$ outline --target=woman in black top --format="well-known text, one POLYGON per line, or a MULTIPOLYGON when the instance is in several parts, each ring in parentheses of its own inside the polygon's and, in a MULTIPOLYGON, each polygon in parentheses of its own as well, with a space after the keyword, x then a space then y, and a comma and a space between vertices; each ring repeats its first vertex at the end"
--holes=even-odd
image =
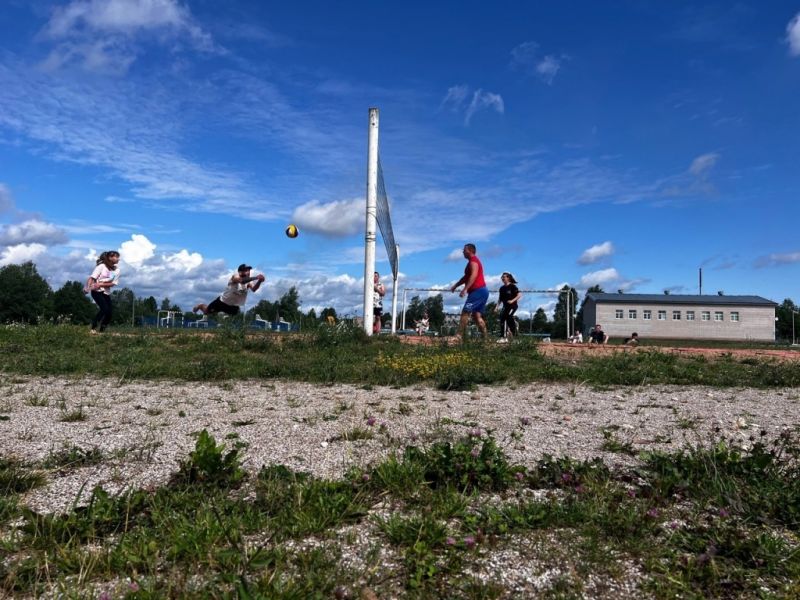
POLYGON ((514 319, 514 315, 518 307, 518 301, 522 297, 516 285, 516 281, 511 273, 504 272, 501 277, 503 284, 499 291, 499 301, 502 305, 502 312, 500 318, 501 327, 504 331, 504 338, 500 341, 508 340, 505 335, 516 336, 517 332, 516 320, 514 319))

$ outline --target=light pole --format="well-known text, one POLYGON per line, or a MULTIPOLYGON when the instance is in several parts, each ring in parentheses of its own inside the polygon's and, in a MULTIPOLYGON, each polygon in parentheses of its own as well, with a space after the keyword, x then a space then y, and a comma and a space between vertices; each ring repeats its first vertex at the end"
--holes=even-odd
POLYGON ((791 309, 792 317, 792 344, 793 346, 797 345, 795 333, 795 323, 796 315, 800 313, 800 311, 795 310, 791 309))

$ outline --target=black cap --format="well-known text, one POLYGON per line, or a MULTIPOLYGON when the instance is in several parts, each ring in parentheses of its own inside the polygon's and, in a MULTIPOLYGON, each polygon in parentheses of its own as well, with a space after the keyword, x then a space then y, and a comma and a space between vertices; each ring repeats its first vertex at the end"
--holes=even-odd
POLYGON ((245 271, 252 270, 252 266, 246 265, 245 263, 241 263, 243 264, 240 264, 237 270, 240 272, 245 271))

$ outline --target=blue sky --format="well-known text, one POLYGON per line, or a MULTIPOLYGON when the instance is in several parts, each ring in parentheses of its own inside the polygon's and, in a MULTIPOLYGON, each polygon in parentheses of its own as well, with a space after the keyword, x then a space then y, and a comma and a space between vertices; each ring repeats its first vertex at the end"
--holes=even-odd
MULTIPOLYGON (((379 106, 381 155, 401 257, 401 288, 445 287, 462 275, 464 242, 475 242, 493 288, 504 270, 513 272, 523 288, 548 289, 568 283, 583 290, 597 282, 607 291, 697 293, 698 268, 703 267, 704 291, 799 299, 800 249, 798 194, 800 187, 800 2, 535 2, 273 3, 166 0, 5 0, 0 11, 0 266, 32 259, 55 289, 69 279, 84 280, 98 251, 122 249, 122 282, 141 296, 169 297, 185 308, 217 296, 233 268, 246 261, 268 277, 257 298, 275 299, 294 284, 305 308, 329 306, 355 314, 361 303, 368 107, 379 106), (282 232, 290 221, 300 226, 300 237, 289 241, 282 232)), ((522 307, 530 311, 553 300, 530 294, 522 307)), ((378 270, 390 272, 379 243, 378 270)), ((446 307, 457 311, 458 297, 446 295, 446 307)))

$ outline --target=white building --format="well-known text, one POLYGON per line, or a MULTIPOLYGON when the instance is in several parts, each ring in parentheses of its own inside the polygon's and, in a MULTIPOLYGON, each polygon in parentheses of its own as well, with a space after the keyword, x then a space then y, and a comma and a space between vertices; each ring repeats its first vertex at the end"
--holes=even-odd
POLYGON ((775 340, 775 310, 777 303, 758 296, 692 295, 588 293, 583 310, 584 334, 598 322, 610 337, 629 337, 632 332, 637 332, 641 338, 710 339, 721 340, 766 341, 771 342, 775 340))

